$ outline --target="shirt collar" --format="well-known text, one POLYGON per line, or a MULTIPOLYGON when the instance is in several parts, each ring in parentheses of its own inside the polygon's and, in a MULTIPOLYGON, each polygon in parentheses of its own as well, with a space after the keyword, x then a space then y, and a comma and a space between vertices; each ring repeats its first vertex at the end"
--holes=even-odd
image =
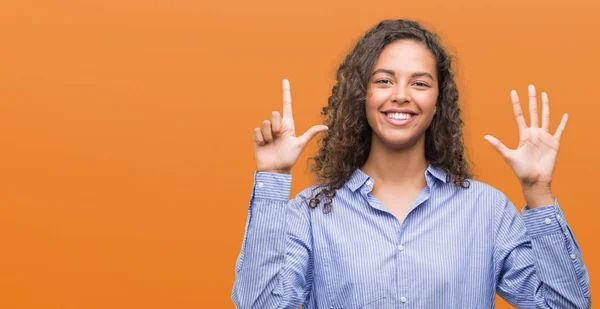
MULTIPOLYGON (((363 185, 366 181, 372 178, 366 174, 358 167, 354 172, 349 180, 346 184, 351 191, 354 192, 363 185)), ((427 169, 425 173, 426 178, 433 176, 434 178, 439 180, 444 183, 448 183, 447 178, 447 173, 442 169, 429 164, 427 169)))
POLYGON ((350 188, 352 192, 354 192, 366 182, 370 177, 363 172, 360 168, 357 168, 354 172, 349 181, 348 181, 346 185, 350 188))
POLYGON ((430 163, 426 171, 426 175, 428 174, 433 176, 444 183, 448 183, 447 174, 444 170, 438 167, 433 166, 430 163))

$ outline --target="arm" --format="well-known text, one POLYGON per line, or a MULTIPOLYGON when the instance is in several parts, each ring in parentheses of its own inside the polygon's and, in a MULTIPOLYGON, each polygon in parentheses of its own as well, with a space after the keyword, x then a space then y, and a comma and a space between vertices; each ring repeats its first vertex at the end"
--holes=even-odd
POLYGON ((498 200, 496 207, 496 237, 494 259, 498 293, 505 299, 518 307, 533 308, 587 308, 591 306, 589 286, 589 276, 581 258, 581 253, 561 210, 551 191, 552 176, 556 163, 560 140, 569 116, 565 113, 554 135, 549 134, 550 118, 549 102, 547 93, 542 93, 542 124, 538 127, 537 98, 535 87, 531 84, 528 89, 529 101, 530 127, 526 126, 517 91, 510 91, 513 110, 519 131, 519 146, 515 149, 509 149, 495 137, 488 135, 484 137, 502 156, 520 181, 528 205, 523 212, 523 217, 519 216, 513 204, 502 195, 498 200))
POLYGON ((308 207, 302 200, 301 194, 292 200, 288 200, 291 186, 291 175, 257 172, 255 176, 255 181, 247 219, 245 233, 241 251, 236 264, 236 277, 232 295, 232 299, 238 308, 292 308, 296 309, 302 305, 307 298, 312 284, 312 243, 308 207))
POLYGON ((324 125, 315 125, 300 136, 296 136, 292 108, 291 94, 289 81, 284 79, 282 83, 283 93, 283 117, 278 111, 271 112, 271 121, 267 120, 263 121, 261 128, 254 128, 254 146, 258 170, 255 176, 255 181, 249 208, 243 245, 236 264, 236 277, 232 295, 232 299, 238 308, 290 308, 297 309, 307 299, 312 283, 312 267, 313 263, 312 242, 308 205, 304 204, 302 192, 293 200, 289 201, 291 182, 290 170, 311 139, 319 133, 329 129, 324 125))
POLYGON ((496 227, 496 238, 494 254, 494 263, 497 282, 497 291, 500 296, 518 308, 590 308, 591 302, 588 272, 583 262, 580 249, 569 227, 557 201, 551 206, 545 206, 532 209, 524 209, 522 218, 514 206, 503 194, 497 200, 495 221, 496 227))

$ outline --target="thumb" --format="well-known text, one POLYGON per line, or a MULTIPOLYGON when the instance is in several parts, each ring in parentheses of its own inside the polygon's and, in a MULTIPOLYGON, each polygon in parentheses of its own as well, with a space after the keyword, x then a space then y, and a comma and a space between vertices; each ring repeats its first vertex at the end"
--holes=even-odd
POLYGON ((315 125, 309 129, 302 135, 298 137, 299 140, 303 147, 307 144, 319 133, 324 132, 328 130, 328 127, 324 125, 315 125))
POLYGON ((491 144, 497 151, 500 154, 506 159, 508 159, 509 155, 510 149, 505 146, 501 141, 494 137, 490 135, 485 135, 484 138, 487 142, 491 144))

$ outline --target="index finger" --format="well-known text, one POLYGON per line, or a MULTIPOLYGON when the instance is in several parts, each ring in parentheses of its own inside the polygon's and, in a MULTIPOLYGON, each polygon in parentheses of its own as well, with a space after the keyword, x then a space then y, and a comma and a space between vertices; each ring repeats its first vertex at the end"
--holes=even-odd
POLYGON ((291 92, 289 80, 285 79, 283 79, 282 88, 283 86, 283 118, 285 119, 289 119, 289 120, 293 119, 292 106, 291 92))

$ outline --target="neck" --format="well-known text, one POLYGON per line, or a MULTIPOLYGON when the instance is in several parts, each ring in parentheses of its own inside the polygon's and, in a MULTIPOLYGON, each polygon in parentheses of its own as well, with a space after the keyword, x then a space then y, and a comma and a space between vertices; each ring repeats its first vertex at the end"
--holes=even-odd
POLYGON ((361 168, 362 171, 374 179, 376 184, 393 185, 412 185, 421 186, 425 184, 425 171, 428 167, 428 163, 425 158, 424 138, 419 139, 419 141, 413 145, 404 149, 394 149, 382 144, 380 140, 374 136, 372 140, 370 152, 366 162, 361 168))

